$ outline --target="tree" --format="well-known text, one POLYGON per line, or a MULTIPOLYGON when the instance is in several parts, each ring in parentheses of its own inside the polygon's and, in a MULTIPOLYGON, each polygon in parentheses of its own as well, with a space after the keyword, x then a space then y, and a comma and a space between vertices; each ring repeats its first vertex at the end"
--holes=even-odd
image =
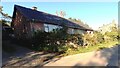
POLYGON ((118 40, 119 36, 118 32, 119 34, 119 27, 118 29, 116 22, 115 24, 115 20, 113 20, 111 24, 113 25, 110 27, 111 32, 110 30, 110 32, 106 32, 104 35, 108 37, 109 37, 109 41, 112 40, 112 41, 117 40, 118 40))
POLYGON ((77 24, 81 25, 85 27, 89 27, 89 25, 83 22, 79 19, 73 18, 69 17, 71 18, 68 18, 69 20, 76 23, 77 24))
POLYGON ((3 6, 0 6, 0 13, 3 19, 7 20, 11 20, 13 18, 7 14, 3 12, 3 6))
POLYGON ((10 23, 12 19, 12 17, 7 14, 3 12, 3 6, 0 6, 0 17, 1 15, 0 23, 4 24, 8 24, 10 27, 10 23))
POLYGON ((64 17, 66 16, 66 12, 61 10, 62 11, 57 12, 59 11, 56 11, 57 16, 61 15, 59 16, 64 17))
POLYGON ((58 17, 59 15, 58 11, 57 10, 56 13, 58 17))

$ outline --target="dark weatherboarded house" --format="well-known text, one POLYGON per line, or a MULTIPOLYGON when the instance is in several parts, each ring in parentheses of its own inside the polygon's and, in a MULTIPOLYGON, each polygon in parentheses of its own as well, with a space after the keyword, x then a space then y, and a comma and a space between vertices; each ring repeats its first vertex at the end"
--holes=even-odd
POLYGON ((92 31, 92 29, 81 26, 83 25, 75 24, 75 23, 68 20, 64 18, 54 15, 39 11, 35 10, 37 9, 32 9, 16 5, 15 4, 14 9, 13 16, 11 26, 12 24, 12 27, 14 30, 15 37, 19 38, 23 37, 30 38, 32 36, 35 31, 39 30, 48 32, 54 30, 52 29, 60 28, 64 25, 63 24, 67 27, 68 27, 68 33, 70 34, 81 33, 85 33, 87 31, 92 31))

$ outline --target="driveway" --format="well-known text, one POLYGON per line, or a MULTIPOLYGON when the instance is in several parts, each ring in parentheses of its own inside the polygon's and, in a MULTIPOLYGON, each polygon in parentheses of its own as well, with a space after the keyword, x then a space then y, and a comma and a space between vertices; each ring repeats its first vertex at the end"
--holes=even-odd
POLYGON ((2 63, 3 67, 6 66, 4 67, 8 66, 6 67, 13 66, 41 66, 42 63, 46 61, 47 61, 55 56, 55 54, 53 53, 51 53, 37 52, 24 47, 16 45, 17 44, 13 44, 9 42, 6 43, 10 44, 7 46, 11 47, 10 46, 14 47, 16 51, 13 53, 8 53, 4 51, 2 51, 2 63))
POLYGON ((118 66, 118 48, 120 48, 120 45, 116 46, 109 48, 104 49, 99 51, 95 51, 91 52, 78 54, 74 55, 67 56, 60 59, 56 58, 51 60, 50 62, 45 64, 44 66, 118 66))

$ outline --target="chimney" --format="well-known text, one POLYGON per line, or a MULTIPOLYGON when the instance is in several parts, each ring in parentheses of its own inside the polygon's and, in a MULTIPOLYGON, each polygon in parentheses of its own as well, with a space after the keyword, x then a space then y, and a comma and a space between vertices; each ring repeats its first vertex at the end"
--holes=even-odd
POLYGON ((33 10, 37 10, 37 7, 33 6, 32 9, 33 10))

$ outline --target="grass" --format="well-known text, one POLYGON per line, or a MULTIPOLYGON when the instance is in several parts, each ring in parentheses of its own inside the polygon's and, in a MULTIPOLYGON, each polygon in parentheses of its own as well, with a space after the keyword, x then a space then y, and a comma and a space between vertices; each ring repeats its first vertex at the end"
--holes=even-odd
POLYGON ((106 48, 109 48, 114 46, 119 43, 117 42, 119 41, 111 41, 113 42, 104 43, 106 42, 92 46, 89 46, 85 48, 86 47, 79 47, 77 50, 69 49, 63 54, 59 55, 61 56, 74 55, 72 54, 84 53, 92 51, 99 50, 106 48))

